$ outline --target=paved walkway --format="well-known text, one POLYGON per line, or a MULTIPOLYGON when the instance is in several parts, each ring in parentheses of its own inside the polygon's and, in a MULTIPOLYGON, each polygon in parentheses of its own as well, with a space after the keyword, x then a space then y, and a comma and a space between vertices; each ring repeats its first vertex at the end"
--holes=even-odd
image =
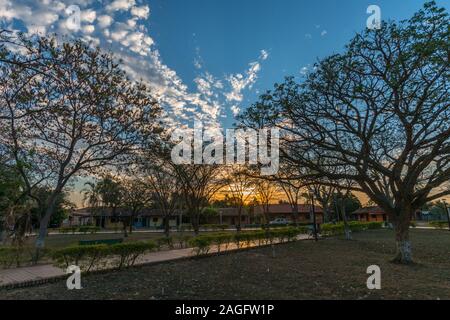
MULTIPOLYGON (((18 285, 37 282, 41 280, 43 281, 57 277, 61 277, 65 275, 64 270, 47 263, 46 265, 40 265, 9 269, 0 269, 0 288, 5 286, 18 285)), ((192 257, 196 255, 192 248, 187 248, 183 249, 178 249, 162 251, 152 252, 146 254, 137 261, 135 265, 142 265, 175 260, 192 257)), ((233 242, 227 245, 222 245, 220 249, 221 251, 234 251, 239 250, 233 242)), ((219 248, 216 246, 211 246, 209 252, 210 253, 216 253, 219 248)), ((296 240, 303 240, 308 239, 308 235, 299 235, 296 240)), ((253 244, 249 246, 241 246, 241 249, 257 246, 253 244)))

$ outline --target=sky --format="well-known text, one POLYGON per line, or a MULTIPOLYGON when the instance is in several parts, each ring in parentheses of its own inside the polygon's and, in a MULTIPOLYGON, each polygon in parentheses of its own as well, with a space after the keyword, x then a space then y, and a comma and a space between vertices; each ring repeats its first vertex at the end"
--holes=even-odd
MULTIPOLYGON (((123 60, 123 67, 133 79, 141 79, 149 83, 164 109, 164 119, 167 125, 188 125, 194 120, 200 120, 207 125, 224 128, 232 127, 236 116, 257 99, 258 95, 273 87, 274 83, 283 81, 285 76, 295 76, 300 81, 317 60, 342 50, 355 33, 363 30, 370 15, 366 12, 369 5, 379 5, 382 19, 400 20, 408 18, 423 6, 424 1, 415 0, 257 0, 34 0, 0 0, 0 27, 31 33, 48 34, 53 33, 70 38, 82 38, 110 51, 123 60), (80 29, 73 26, 74 5, 80 9, 80 29)), ((450 8, 450 0, 437 0, 438 5, 450 8)))

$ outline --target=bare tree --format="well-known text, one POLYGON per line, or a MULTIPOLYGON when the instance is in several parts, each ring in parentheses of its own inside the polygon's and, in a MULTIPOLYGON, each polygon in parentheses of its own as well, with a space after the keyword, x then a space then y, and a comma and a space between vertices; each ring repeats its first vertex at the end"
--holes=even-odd
POLYGON ((181 206, 180 191, 181 183, 178 179, 173 164, 162 158, 154 158, 150 165, 145 166, 145 173, 146 177, 145 182, 152 192, 152 197, 155 203, 155 207, 162 212, 163 217, 164 231, 167 238, 170 234, 170 220, 181 206))
POLYGON ((302 189, 309 184, 307 181, 301 178, 301 174, 296 166, 291 166, 282 164, 280 168, 279 172, 276 176, 276 181, 279 186, 284 192, 286 196, 291 207, 294 223, 298 224, 299 217, 299 213, 298 204, 302 196, 302 189))
POLYGON ((236 225, 237 232, 241 230, 242 215, 242 211, 246 203, 254 193, 253 189, 252 180, 246 173, 246 168, 242 165, 231 165, 226 168, 227 180, 227 185, 225 189, 226 193, 231 195, 229 198, 234 207, 238 209, 238 221, 236 225))
POLYGON ((267 228, 269 226, 270 218, 270 205, 271 201, 273 201, 278 190, 275 183, 269 180, 265 179, 254 179, 253 181, 256 198, 258 202, 261 206, 263 211, 264 221, 267 228))
POLYGON ((143 209, 150 206, 153 202, 153 188, 147 184, 147 180, 146 179, 136 175, 122 177, 119 181, 121 188, 122 207, 127 210, 127 216, 123 217, 125 225, 129 226, 129 233, 132 233, 133 229, 133 224, 135 219, 143 209))
POLYGON ((180 184, 180 192, 183 199, 184 205, 190 218, 195 234, 199 233, 200 216, 202 212, 209 204, 214 195, 227 184, 224 176, 223 169, 220 165, 192 164, 182 164, 180 165, 173 165, 173 169, 180 184))
POLYGON ((399 23, 383 23, 381 30, 367 30, 362 34, 358 34, 349 44, 345 53, 334 55, 319 62, 303 84, 298 85, 290 78, 266 95, 242 117, 248 122, 254 122, 263 114, 265 121, 280 128, 284 132, 285 148, 281 151, 281 155, 293 163, 310 168, 316 177, 325 177, 338 183, 341 178, 357 182, 354 188, 365 193, 387 213, 394 226, 397 245, 397 254, 394 261, 408 263, 412 262, 409 226, 411 217, 423 204, 449 194, 450 164, 450 116, 448 82, 449 69, 448 56, 448 13, 433 2, 429 2, 410 19, 399 23), (320 157, 328 160, 319 164, 315 160, 320 157))

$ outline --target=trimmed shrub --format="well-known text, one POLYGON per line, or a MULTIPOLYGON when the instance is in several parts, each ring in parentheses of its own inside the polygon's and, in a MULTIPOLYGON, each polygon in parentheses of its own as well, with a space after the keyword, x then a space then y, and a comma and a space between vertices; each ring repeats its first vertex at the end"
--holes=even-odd
POLYGON ((163 246, 167 246, 169 249, 173 249, 174 248, 173 239, 172 237, 162 237, 156 239, 156 247, 159 252, 161 250, 163 246))
POLYGON ((431 221, 430 220, 429 225, 432 227, 440 229, 446 229, 448 226, 448 221, 444 221, 440 220, 442 221, 431 221))
POLYGON ((209 236, 199 236, 192 238, 189 242, 189 243, 194 249, 197 255, 206 254, 208 253, 212 244, 212 242, 209 236))
POLYGON ((215 231, 220 230, 224 231, 225 229, 230 228, 230 226, 226 224, 204 224, 199 226, 201 227, 200 228, 204 230, 211 230, 215 231))
POLYGON ((193 237, 189 235, 182 235, 175 237, 174 241, 178 244, 180 248, 187 248, 189 246, 189 242, 193 237))
POLYGON ((108 254, 109 246, 103 244, 99 245, 91 245, 79 246, 79 245, 67 247, 62 249, 55 250, 52 254, 52 258, 55 265, 62 268, 66 268, 72 265, 79 266, 81 270, 87 272, 101 267, 100 263, 108 254))
POLYGON ((142 242, 136 242, 122 243, 109 246, 108 255, 116 256, 115 262, 115 266, 119 269, 124 267, 128 267, 133 266, 138 258, 143 255, 148 251, 153 250, 156 246, 154 242, 150 241, 142 242))
MULTIPOLYGON (((19 247, 15 246, 11 247, 0 247, 0 268, 8 268, 19 267, 25 265, 29 265, 37 261, 33 261, 35 251, 35 247, 19 247)), ((50 250, 47 249, 41 249, 39 256, 39 260, 47 256, 50 250)))
POLYGON ((91 226, 85 225, 87 226, 77 226, 63 227, 59 228, 59 232, 63 234, 67 234, 70 233, 74 234, 76 232, 84 233, 85 234, 89 233, 93 234, 101 230, 100 229, 100 228, 95 226, 91 226))
POLYGON ((237 248, 241 248, 244 244, 249 246, 253 243, 255 245, 259 245, 271 243, 275 240, 278 240, 279 242, 292 241, 299 235, 307 232, 307 227, 301 227, 297 228, 291 227, 286 227, 282 228, 278 228, 254 231, 238 232, 227 232, 210 234, 200 235, 191 239, 189 243, 193 248, 196 255, 207 254, 212 246, 216 246, 219 253, 221 251, 223 246, 225 245, 225 250, 228 250, 228 245, 233 242, 237 248))
POLYGON ((56 250, 51 254, 55 265, 62 268, 66 268, 71 265, 75 265, 79 266, 81 270, 87 272, 104 268, 107 266, 112 266, 118 268, 128 267, 134 265, 138 258, 147 252, 153 250, 156 246, 153 241, 145 241, 140 242, 133 242, 114 244, 109 246, 104 244, 96 245, 73 246, 56 250))
POLYGON ((81 226, 78 228, 78 232, 86 234, 89 233, 94 234, 100 230, 100 228, 95 226, 81 226))
POLYGON ((63 227, 59 228, 59 232, 63 234, 67 234, 70 233, 74 234, 77 230, 77 227, 73 226, 71 227, 63 227))
MULTIPOLYGON (((343 222, 338 223, 326 223, 321 225, 321 234, 327 236, 340 235, 345 233, 345 227, 343 222)), ((366 222, 352 221, 348 223, 349 227, 352 232, 356 232, 365 230, 370 229, 381 229, 383 226, 383 222, 366 222)))

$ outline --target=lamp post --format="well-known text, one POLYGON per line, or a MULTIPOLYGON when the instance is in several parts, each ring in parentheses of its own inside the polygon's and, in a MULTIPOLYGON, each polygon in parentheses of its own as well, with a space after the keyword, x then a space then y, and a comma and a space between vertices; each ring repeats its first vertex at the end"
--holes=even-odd
POLYGON ((450 232, 450 213, 448 209, 447 204, 445 200, 443 200, 444 207, 447 217, 449 229, 450 232))
POLYGON ((318 241, 317 225, 316 222, 315 208, 314 203, 314 194, 313 190, 310 189, 309 192, 310 194, 312 215, 313 217, 313 229, 315 241, 318 241))

